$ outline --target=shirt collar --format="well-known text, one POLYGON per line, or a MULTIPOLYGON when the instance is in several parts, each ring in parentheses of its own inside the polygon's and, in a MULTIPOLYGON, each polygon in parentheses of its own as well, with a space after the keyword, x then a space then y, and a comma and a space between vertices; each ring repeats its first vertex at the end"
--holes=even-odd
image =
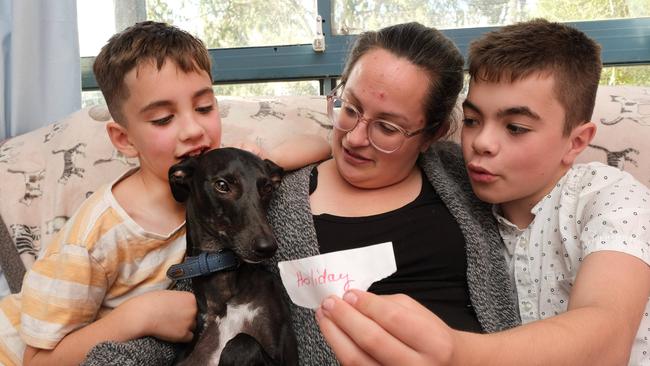
POLYGON ((502 240, 507 251, 510 256, 513 256, 515 250, 516 242, 515 238, 520 234, 521 234, 523 230, 521 230, 515 225, 502 215, 501 209, 499 205, 492 205, 492 212, 497 221, 500 234, 503 240, 502 240))
MULTIPOLYGON (((515 238, 531 228, 534 224, 536 219, 549 205, 553 205, 555 203, 559 204, 562 187, 567 178, 567 174, 565 174, 556 184, 552 190, 533 206, 530 212, 535 216, 526 229, 520 229, 506 218, 503 216, 502 211, 499 205, 492 205, 492 212, 498 223, 500 233, 507 251, 512 256, 515 250, 516 242, 515 238)), ((542 217, 547 216, 542 214, 542 217)))

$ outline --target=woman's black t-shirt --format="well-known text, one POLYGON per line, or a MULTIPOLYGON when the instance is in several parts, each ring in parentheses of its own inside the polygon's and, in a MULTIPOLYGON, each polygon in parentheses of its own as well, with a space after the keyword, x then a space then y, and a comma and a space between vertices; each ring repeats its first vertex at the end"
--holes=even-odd
MULTIPOLYGON (((368 290, 377 294, 403 293, 413 298, 433 312, 454 329, 478 332, 482 330, 469 299, 466 274, 466 256, 464 238, 457 223, 428 180, 423 175, 421 192, 415 200, 400 208, 383 214, 361 217, 341 217, 328 214, 313 215, 317 237, 321 253, 325 253, 362 247, 387 242, 393 242, 397 270, 394 274, 375 283, 368 290)), ((310 193, 315 191, 318 182, 317 169, 313 168, 310 179, 310 193)))

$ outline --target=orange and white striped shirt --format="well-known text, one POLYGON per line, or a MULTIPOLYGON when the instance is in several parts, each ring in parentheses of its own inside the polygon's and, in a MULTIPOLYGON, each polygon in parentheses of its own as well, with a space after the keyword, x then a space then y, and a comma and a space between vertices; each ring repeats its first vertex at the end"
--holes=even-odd
POLYGON ((111 190, 115 182, 99 189, 87 199, 49 245, 25 276, 21 293, 5 297, 0 304, 0 365, 22 364, 25 344, 42 349, 53 349, 64 336, 102 317, 128 299, 149 291, 168 289, 172 283, 166 276, 168 266, 183 261, 186 245, 184 223, 168 235, 162 235, 148 232, 131 219, 115 199, 111 190))

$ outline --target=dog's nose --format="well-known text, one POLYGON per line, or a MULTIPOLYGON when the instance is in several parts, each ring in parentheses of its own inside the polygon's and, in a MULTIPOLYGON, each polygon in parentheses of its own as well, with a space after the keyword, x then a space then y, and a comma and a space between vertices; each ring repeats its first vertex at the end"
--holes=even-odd
POLYGON ((256 254, 261 257, 266 258, 272 257, 277 249, 277 245, 274 240, 270 240, 266 238, 256 238, 255 242, 253 247, 256 254))

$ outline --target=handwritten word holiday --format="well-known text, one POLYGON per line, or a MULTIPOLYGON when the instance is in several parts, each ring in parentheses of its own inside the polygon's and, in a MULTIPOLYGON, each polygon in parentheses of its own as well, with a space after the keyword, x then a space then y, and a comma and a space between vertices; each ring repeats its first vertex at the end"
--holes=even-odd
POLYGON ((308 275, 298 270, 296 274, 297 280, 297 285, 299 288, 305 286, 315 286, 324 285, 332 283, 343 283, 343 290, 346 291, 350 289, 350 283, 354 281, 350 277, 348 273, 328 273, 327 268, 321 271, 317 270, 311 270, 308 275))

